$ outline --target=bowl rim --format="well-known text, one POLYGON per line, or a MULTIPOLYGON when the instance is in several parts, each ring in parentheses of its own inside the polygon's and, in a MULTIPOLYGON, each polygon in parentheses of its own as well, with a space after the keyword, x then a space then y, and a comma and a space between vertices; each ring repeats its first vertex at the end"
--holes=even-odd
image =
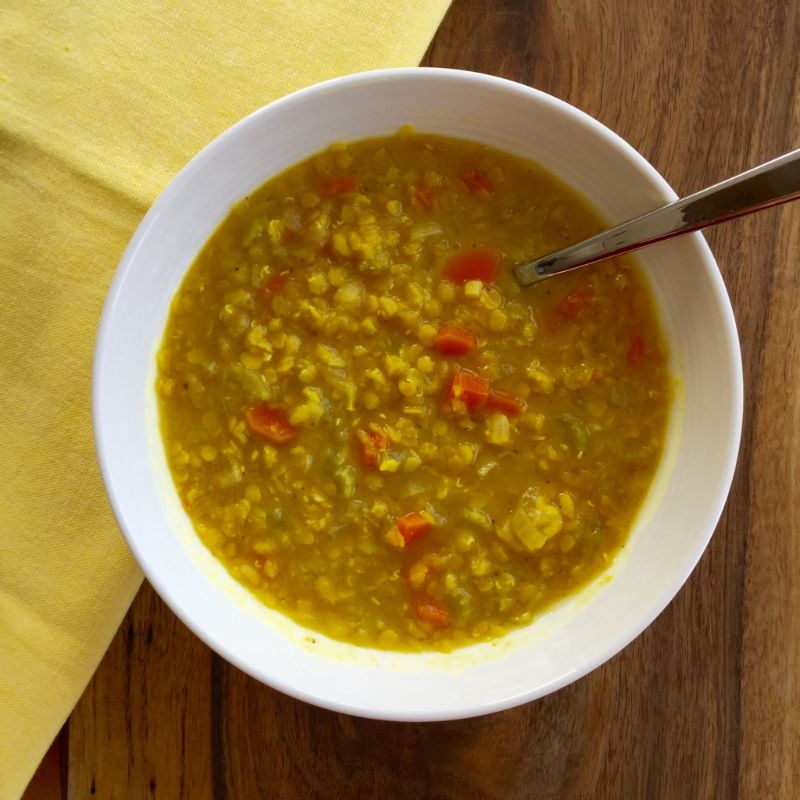
POLYGON ((303 102, 319 93, 367 82, 398 81, 430 75, 501 89, 551 106, 574 123, 589 129, 630 161, 660 190, 666 203, 678 197, 666 180, 636 149, 602 123, 576 107, 545 92, 508 79, 466 70, 431 67, 403 67, 365 71, 338 77, 305 87, 262 106, 226 129, 205 146, 172 178, 141 220, 120 259, 109 286, 97 330, 92 369, 92 426, 96 453, 105 490, 119 528, 145 576, 174 614, 196 635, 215 652, 252 677, 292 697, 334 711, 369 718, 400 721, 434 721, 465 718, 496 712, 532 701, 572 683, 612 658, 645 630, 674 599, 695 568, 717 526, 729 494, 738 457, 743 417, 743 377, 740 346, 734 315, 720 270, 703 236, 699 232, 688 235, 695 239, 719 308, 731 373, 731 421, 719 491, 707 508, 713 523, 697 538, 695 547, 685 555, 684 568, 665 583, 658 601, 644 610, 637 622, 610 639, 602 649, 559 678, 526 691, 509 694, 495 701, 466 701, 451 713, 396 709, 388 704, 382 708, 339 701, 297 686, 272 674, 268 664, 252 665, 201 625, 176 595, 169 582, 161 580, 152 567, 150 558, 125 520, 107 451, 112 445, 103 438, 103 364, 112 345, 108 332, 125 278, 132 267, 140 244, 172 196, 179 193, 187 176, 208 160, 212 160, 225 141, 263 116, 288 105, 303 102))

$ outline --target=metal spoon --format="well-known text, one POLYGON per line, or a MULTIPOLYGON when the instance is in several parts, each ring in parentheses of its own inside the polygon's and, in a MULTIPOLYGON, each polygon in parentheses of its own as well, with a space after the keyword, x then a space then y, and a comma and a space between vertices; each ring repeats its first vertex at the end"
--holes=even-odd
POLYGON ((521 285, 528 286, 549 277, 728 220, 800 198, 800 148, 745 172, 541 258, 516 264, 513 271, 521 285))

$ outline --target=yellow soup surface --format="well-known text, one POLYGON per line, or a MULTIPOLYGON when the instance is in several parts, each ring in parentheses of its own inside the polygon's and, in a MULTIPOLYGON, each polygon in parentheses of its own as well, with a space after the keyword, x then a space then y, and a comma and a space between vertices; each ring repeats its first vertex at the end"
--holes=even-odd
POLYGON ((397 650, 446 650, 494 638, 522 625, 602 572, 623 546, 661 458, 671 401, 668 355, 648 286, 633 261, 621 258, 521 290, 510 271, 514 262, 549 252, 600 230, 604 222, 581 197, 536 164, 482 145, 404 130, 391 137, 335 145, 278 175, 236 205, 201 251, 174 298, 158 359, 157 389, 164 446, 177 491, 201 539, 235 577, 267 604, 314 631, 358 645, 397 650))

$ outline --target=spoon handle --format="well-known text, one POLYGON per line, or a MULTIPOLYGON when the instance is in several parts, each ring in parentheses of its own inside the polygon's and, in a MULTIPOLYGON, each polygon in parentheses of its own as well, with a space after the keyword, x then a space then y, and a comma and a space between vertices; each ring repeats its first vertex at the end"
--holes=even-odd
POLYGON ((560 250, 538 259, 519 263, 513 268, 520 285, 527 286, 548 277, 621 254, 686 233, 800 198, 800 148, 745 172, 560 250))

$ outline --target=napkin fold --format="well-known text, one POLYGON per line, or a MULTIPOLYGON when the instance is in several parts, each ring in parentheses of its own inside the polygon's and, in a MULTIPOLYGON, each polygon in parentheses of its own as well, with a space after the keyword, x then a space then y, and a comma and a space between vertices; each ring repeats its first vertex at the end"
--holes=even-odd
POLYGON ((200 148, 237 120, 282 94, 331 77, 370 68, 417 65, 448 6, 448 0, 304 0, 270 0, 207 4, 187 0, 99 3, 86 0, 6 0, 0 10, 0 495, 0 799, 19 797, 50 743, 84 689, 139 586, 142 577, 116 527, 102 489, 93 447, 90 419, 90 367, 96 327, 106 289, 120 255, 146 209, 172 177, 200 148))

